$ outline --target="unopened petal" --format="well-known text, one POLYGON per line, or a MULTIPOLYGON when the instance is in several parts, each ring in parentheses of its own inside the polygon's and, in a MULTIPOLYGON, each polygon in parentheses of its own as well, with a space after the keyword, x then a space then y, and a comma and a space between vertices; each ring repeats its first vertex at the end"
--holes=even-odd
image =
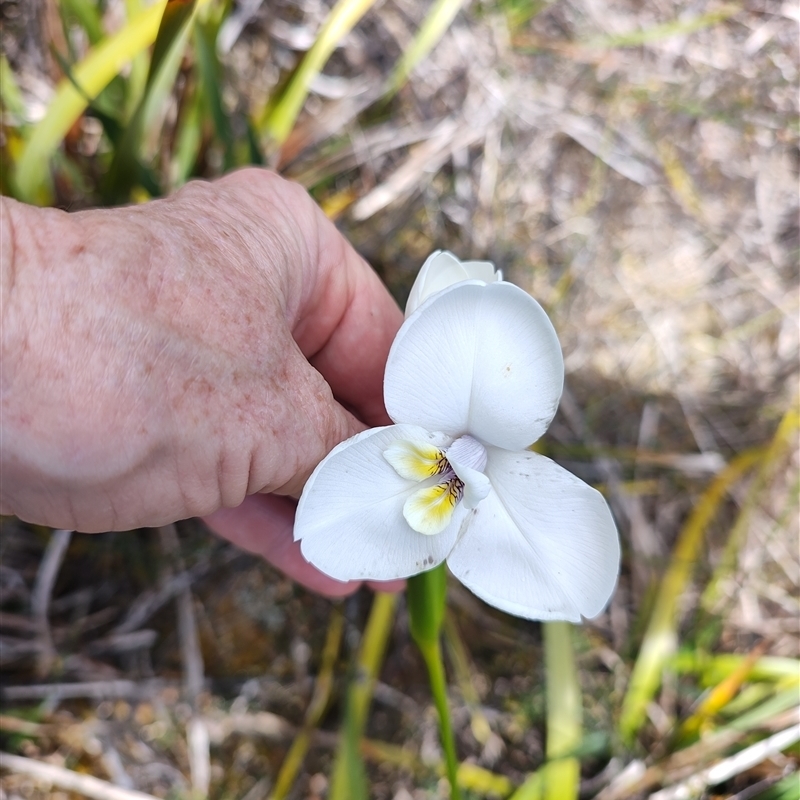
POLYGON ((486 285, 468 281, 440 292, 405 321, 390 351, 384 382, 385 403, 390 416, 397 422, 417 424, 456 437, 467 432, 483 442, 518 451, 537 440, 547 428, 556 411, 563 386, 563 360, 555 331, 542 307, 524 291, 504 281, 486 285))
POLYGON ((617 530, 605 500, 598 492, 545 457, 525 451, 515 453, 489 447, 487 470, 493 487, 489 496, 472 511, 463 535, 446 561, 450 569, 469 589, 488 603, 509 613, 531 619, 580 621, 581 617, 593 618, 604 609, 615 587, 619 568, 620 550, 617 530))
POLYGON ((492 262, 482 261, 462 261, 461 264, 467 274, 468 279, 482 281, 486 283, 491 283, 502 280, 502 272, 496 269, 492 262))
POLYGON ((447 287, 466 280, 478 280, 488 284, 502 279, 502 274, 491 262, 481 261, 461 261, 449 251, 437 250, 427 258, 420 270, 410 292, 405 312, 407 318, 426 300, 447 287))
POLYGON ((455 514, 453 527, 435 536, 426 536, 411 529, 403 516, 404 502, 420 484, 400 476, 384 457, 384 452, 397 440, 428 442, 432 447, 445 448, 450 439, 412 425, 399 425, 368 430, 338 445, 318 466, 306 484, 297 509, 294 531, 294 540, 300 540, 303 557, 324 573, 340 580, 364 579, 385 580, 407 577, 441 563, 452 547, 465 511, 455 514))
POLYGON ((449 286, 468 279, 468 274, 459 260, 451 252, 438 250, 428 257, 421 268, 413 285, 406 306, 405 313, 406 317, 410 316, 423 302, 434 294, 449 286))

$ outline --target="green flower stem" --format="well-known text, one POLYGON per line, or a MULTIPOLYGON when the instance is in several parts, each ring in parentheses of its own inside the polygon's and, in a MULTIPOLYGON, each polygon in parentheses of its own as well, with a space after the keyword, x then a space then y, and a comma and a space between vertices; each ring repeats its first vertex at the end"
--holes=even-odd
POLYGON ((440 734, 445 755, 446 770, 451 789, 451 800, 460 800, 461 796, 457 781, 458 763, 447 697, 447 685, 440 642, 441 630, 444 617, 446 596, 446 578, 445 565, 441 564, 434 569, 409 578, 407 584, 407 597, 411 634, 421 653, 427 667, 432 694, 439 717, 440 734))
POLYGON ((551 621, 543 624, 545 655, 547 708, 547 738, 546 753, 548 761, 545 773, 544 800, 578 800, 580 777, 580 761, 571 755, 580 747, 582 736, 582 703, 580 686, 572 646, 572 624, 562 621, 551 621))

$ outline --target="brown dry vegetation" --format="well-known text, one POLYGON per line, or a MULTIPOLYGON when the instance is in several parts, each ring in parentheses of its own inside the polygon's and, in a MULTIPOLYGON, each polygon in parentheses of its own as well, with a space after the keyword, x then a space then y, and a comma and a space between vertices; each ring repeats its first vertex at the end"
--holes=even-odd
MULTIPOLYGON (((393 98, 378 102, 380 87, 424 18, 424 8, 407 0, 387 0, 370 11, 334 54, 274 166, 307 186, 402 301, 421 262, 435 248, 493 261, 548 309, 560 335, 567 367, 566 398, 542 446, 549 455, 606 492, 619 524, 624 548, 623 573, 609 611, 575 633, 585 709, 584 797, 644 797, 699 770, 732 748, 695 757, 682 772, 674 754, 691 741, 678 733, 704 689, 700 675, 669 670, 632 748, 616 734, 622 700, 661 577, 685 522, 715 475, 740 454, 769 446, 798 392, 798 67, 798 5, 793 2, 694 3, 576 0, 537 5, 515 0, 468 4, 434 50, 393 98), (638 763, 663 769, 627 790, 618 775, 638 763)), ((328 706, 288 798, 325 797, 348 672, 372 599, 366 592, 337 605, 304 592, 262 563, 216 540, 193 520, 167 530, 71 537, 62 553, 50 532, 5 519, 0 546, 0 660, 3 671, 2 747, 163 797, 188 797, 192 783, 191 719, 202 719, 211 740, 211 797, 266 799, 313 697, 330 622, 345 615, 328 706)), ((722 495, 680 600, 680 646, 687 652, 800 656, 797 427, 785 446, 776 445, 722 495)), ((544 761, 543 653, 539 626, 496 613, 454 583, 449 604, 468 660, 450 659, 451 696, 460 757, 519 784, 544 761)), ((371 798, 413 800, 443 796, 433 767, 439 755, 431 696, 400 605, 366 731, 371 798)), ((258 109, 315 36, 329 7, 314 1, 259 4, 226 56, 225 99, 231 111, 258 109)), ((32 7, 5 0, 3 46, 34 114, 47 100, 53 68, 32 7)), ((749 798, 798 767, 796 746, 697 796, 749 798)), ((60 202, 72 208, 93 203, 91 157, 75 156, 84 178, 59 182, 60 202)), ((0 777, 0 794, 10 799, 60 796, 11 771, 0 777)), ((217 174, 221 157, 211 146, 202 173, 217 174)), ((768 731, 792 724, 785 710, 765 722, 768 731)), ((702 724, 712 734, 726 718, 717 713, 702 724)), ((93 130, 91 119, 82 130, 85 148, 93 130)), ((740 697, 762 684, 745 681, 740 697)))

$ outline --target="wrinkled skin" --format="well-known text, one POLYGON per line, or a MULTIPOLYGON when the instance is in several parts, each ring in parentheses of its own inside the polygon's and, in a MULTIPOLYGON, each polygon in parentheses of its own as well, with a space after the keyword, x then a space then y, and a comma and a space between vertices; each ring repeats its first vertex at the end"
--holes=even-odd
POLYGON ((329 595, 345 594, 356 586, 329 580, 304 562, 291 538, 294 501, 311 471, 335 444, 368 426, 389 423, 382 401, 382 377, 388 351, 403 316, 377 277, 301 188, 266 171, 248 168, 211 183, 193 182, 169 198, 133 207, 68 214, 2 200, 2 323, 0 393, 3 438, 0 510, 31 522, 91 532, 152 526, 199 515, 219 534, 267 559, 309 587, 329 595))

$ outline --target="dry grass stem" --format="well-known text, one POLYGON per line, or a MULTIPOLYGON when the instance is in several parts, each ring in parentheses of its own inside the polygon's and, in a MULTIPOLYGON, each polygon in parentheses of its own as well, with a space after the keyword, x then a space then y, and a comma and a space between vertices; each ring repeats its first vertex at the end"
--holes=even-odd
POLYGON ((26 775, 45 785, 67 791, 74 792, 94 800, 157 800, 154 796, 139 791, 122 788, 92 776, 83 774, 54 765, 6 753, 0 753, 0 769, 10 770, 19 775, 26 775))

